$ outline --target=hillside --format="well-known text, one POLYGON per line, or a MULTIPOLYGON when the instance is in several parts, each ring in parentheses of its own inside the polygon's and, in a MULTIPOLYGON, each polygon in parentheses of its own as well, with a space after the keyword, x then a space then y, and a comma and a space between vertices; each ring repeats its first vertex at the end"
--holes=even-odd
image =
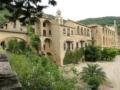
POLYGON ((90 18, 78 21, 80 23, 86 24, 86 25, 90 24, 94 24, 107 25, 113 25, 113 21, 116 20, 118 28, 119 34, 120 32, 120 17, 110 16, 112 17, 106 17, 94 18, 90 18))

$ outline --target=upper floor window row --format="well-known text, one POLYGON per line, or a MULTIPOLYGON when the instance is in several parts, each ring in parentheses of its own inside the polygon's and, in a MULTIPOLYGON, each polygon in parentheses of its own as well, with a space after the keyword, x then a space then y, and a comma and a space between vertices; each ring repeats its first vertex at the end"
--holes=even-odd
POLYGON ((86 36, 90 36, 90 31, 91 33, 90 29, 81 27, 81 29, 73 30, 72 30, 69 28, 64 28, 63 30, 63 34, 68 36, 76 34, 76 35, 80 35, 84 36, 82 35, 86 36))
POLYGON ((63 30, 63 34, 69 36, 74 34, 73 30, 72 30, 69 28, 64 28, 63 30))
POLYGON ((108 35, 114 35, 115 32, 108 29, 103 29, 103 34, 108 35))

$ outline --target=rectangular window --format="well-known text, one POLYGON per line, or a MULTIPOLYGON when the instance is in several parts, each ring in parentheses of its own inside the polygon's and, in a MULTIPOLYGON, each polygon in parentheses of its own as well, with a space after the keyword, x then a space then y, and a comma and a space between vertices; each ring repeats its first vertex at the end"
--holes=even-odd
POLYGON ((73 30, 71 30, 71 35, 73 35, 73 30))
POLYGON ((49 32, 50 37, 52 34, 50 29, 49 32))
POLYGON ((79 43, 77 41, 76 46, 76 48, 79 48, 79 43))
POLYGON ((81 35, 83 35, 83 27, 81 27, 81 35))
POLYGON ((64 27, 63 32, 64 36, 66 33, 66 29, 64 27))
POLYGON ((70 36, 70 29, 68 27, 67 32, 67 36, 70 36))

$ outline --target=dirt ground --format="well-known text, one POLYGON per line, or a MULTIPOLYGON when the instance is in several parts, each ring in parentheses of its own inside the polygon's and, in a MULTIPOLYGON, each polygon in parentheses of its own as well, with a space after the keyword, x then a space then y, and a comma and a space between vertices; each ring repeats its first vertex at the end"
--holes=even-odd
MULTIPOLYGON (((118 56, 114 59, 116 60, 112 62, 97 62, 94 64, 99 64, 102 68, 103 66, 103 69, 106 73, 107 78, 108 82, 103 86, 100 87, 100 90, 120 90, 120 56, 118 56)), ((87 63, 80 63, 79 65, 75 66, 80 72, 82 69, 82 67, 86 66, 87 63)))

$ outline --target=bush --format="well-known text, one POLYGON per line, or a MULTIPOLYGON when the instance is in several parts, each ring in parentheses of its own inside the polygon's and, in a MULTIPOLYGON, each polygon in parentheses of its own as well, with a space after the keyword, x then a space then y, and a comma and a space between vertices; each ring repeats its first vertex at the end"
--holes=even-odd
POLYGON ((11 52, 15 52, 18 51, 17 48, 17 39, 11 39, 13 40, 9 40, 8 44, 8 48, 11 52))
POLYGON ((26 47, 26 46, 24 41, 19 41, 18 43, 17 39, 11 39, 10 41, 9 39, 8 45, 8 49, 10 52, 17 53, 21 53, 25 51, 26 47))
POLYGON ((76 51, 71 51, 67 50, 66 53, 65 57, 64 58, 64 64, 68 64, 72 63, 77 64, 81 59, 84 54, 84 52, 83 48, 79 49, 74 50, 76 51))
POLYGON ((9 59, 10 59, 10 62, 12 67, 17 73, 20 81, 23 87, 23 90, 73 90, 75 88, 75 84, 74 80, 70 79, 72 80, 65 79, 62 74, 62 72, 60 72, 58 66, 50 62, 50 60, 49 60, 45 57, 40 57, 36 55, 32 54, 30 54, 27 56, 20 54, 22 55, 12 54, 9 59))
POLYGON ((85 60, 88 61, 96 61, 100 59, 101 55, 101 48, 93 45, 90 45, 86 47, 85 50, 85 60))
POLYGON ((111 61, 116 57, 114 56, 118 55, 118 50, 114 48, 104 48, 101 52, 101 60, 107 61, 111 61))
POLYGON ((5 54, 5 52, 1 46, 0 49, 0 54, 5 54))
POLYGON ((118 50, 114 48, 106 48, 100 49, 102 48, 92 45, 88 46, 87 46, 85 50, 85 60, 88 61, 99 61, 97 60, 104 61, 111 61, 116 57, 114 56, 118 55, 118 50))

